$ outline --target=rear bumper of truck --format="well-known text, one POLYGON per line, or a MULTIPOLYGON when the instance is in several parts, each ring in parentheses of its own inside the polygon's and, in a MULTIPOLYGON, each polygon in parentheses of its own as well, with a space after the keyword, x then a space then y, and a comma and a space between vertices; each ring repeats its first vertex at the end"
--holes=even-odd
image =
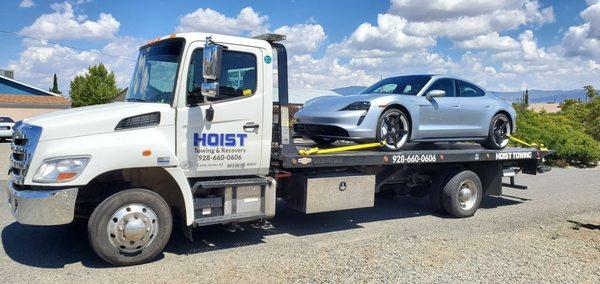
POLYGON ((75 206, 78 188, 70 188, 55 190, 21 190, 15 187, 13 181, 9 180, 7 190, 8 201, 11 207, 11 212, 18 222, 22 224, 33 225, 59 225, 73 222, 74 216, 75 206))

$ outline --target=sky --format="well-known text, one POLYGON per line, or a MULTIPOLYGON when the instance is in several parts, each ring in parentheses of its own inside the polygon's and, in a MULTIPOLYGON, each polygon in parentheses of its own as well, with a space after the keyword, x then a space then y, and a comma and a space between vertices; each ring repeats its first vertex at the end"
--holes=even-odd
POLYGON ((315 1, 311 0, 203 1, 163 1, 141 0, 119 1, 83 0, 53 1, 31 0, 2 0, 0 6, 0 68, 15 70, 15 79, 46 89, 51 87, 53 73, 58 74, 60 90, 68 94, 69 83, 74 76, 85 73, 88 66, 102 62, 115 73, 118 86, 124 87, 128 85, 139 46, 157 36, 179 32, 200 31, 242 36, 251 36, 267 32, 286 34, 289 59, 289 83, 291 87, 325 89, 357 85, 368 85, 388 76, 429 73, 457 75, 475 82, 492 91, 517 91, 526 89, 557 90, 579 89, 588 83, 600 87, 600 0, 373 0, 315 1))

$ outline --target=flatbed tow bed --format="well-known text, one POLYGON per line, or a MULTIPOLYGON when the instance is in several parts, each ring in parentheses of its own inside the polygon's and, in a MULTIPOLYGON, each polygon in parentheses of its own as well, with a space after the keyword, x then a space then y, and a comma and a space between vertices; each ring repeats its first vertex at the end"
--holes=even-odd
POLYGON ((298 154, 298 150, 314 146, 310 144, 295 144, 296 152, 282 153, 278 158, 284 169, 335 167, 364 166, 385 166, 392 165, 425 164, 460 163, 494 161, 499 161, 506 164, 517 163, 521 165, 529 165, 528 168, 540 166, 542 158, 552 152, 531 148, 507 148, 499 150, 493 150, 485 149, 476 144, 442 143, 428 145, 416 144, 407 144, 402 150, 395 152, 386 151, 377 149, 369 150, 350 151, 330 154, 318 154, 305 156, 298 154))

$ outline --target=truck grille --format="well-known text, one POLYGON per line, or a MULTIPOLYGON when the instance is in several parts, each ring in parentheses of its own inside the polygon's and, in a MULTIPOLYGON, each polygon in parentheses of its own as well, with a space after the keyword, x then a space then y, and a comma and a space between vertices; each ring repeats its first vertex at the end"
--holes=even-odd
POLYGON ((23 184, 24 180, 29 168, 31 160, 41 134, 41 128, 36 126, 25 124, 16 124, 14 128, 11 146, 10 165, 9 173, 13 181, 17 184, 23 184))

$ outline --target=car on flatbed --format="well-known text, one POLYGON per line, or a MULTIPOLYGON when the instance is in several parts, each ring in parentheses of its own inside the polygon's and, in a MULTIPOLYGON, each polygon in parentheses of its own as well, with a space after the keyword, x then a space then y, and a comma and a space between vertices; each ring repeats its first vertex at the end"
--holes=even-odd
POLYGON ((471 82, 456 77, 443 75, 411 75, 383 79, 355 95, 335 97, 326 96, 310 100, 295 114, 294 131, 322 145, 330 144, 338 140, 346 140, 362 142, 375 142, 384 141, 383 149, 396 151, 402 148, 406 143, 413 142, 431 143, 449 141, 476 141, 486 148, 493 149, 502 149, 508 145, 510 134, 516 130, 516 112, 509 102, 500 99, 471 82))
POLYGON ((66 224, 78 219, 86 220, 89 243, 99 257, 115 265, 133 265, 148 262, 163 250, 175 226, 191 241, 193 228, 216 224, 233 225, 239 222, 261 222, 274 216, 279 197, 289 206, 306 214, 374 206, 375 193, 392 191, 419 196, 429 195, 433 207, 454 217, 468 217, 474 215, 484 195, 499 195, 502 191, 502 177, 507 169, 517 168, 526 174, 536 174, 546 152, 533 149, 506 148, 501 150, 482 149, 476 145, 407 145, 397 152, 367 150, 303 156, 299 151, 312 145, 296 144, 290 126, 286 48, 281 42, 284 36, 270 34, 252 38, 246 38, 204 33, 178 33, 155 39, 142 46, 125 102, 62 110, 26 119, 14 129, 7 192, 12 214, 22 224, 47 226, 66 224), (274 60, 277 66, 277 114, 273 113, 274 60))

